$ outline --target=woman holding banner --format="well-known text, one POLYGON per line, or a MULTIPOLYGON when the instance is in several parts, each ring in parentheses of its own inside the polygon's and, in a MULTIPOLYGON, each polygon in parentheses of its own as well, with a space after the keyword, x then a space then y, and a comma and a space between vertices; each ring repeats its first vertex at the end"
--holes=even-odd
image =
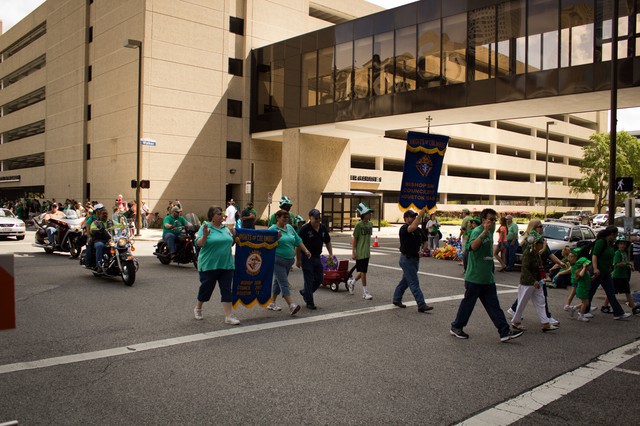
POLYGON ((279 238, 277 248, 276 246, 272 296, 272 303, 267 308, 274 311, 280 311, 281 309, 276 303, 277 296, 282 292, 282 296, 289 307, 290 315, 294 315, 300 310, 300 306, 292 302, 289 289, 288 276, 292 266, 295 262, 296 254, 296 250, 301 250, 310 259, 311 253, 302 242, 301 238, 295 230, 289 223, 289 212, 283 209, 275 213, 275 224, 268 229, 274 231, 278 231, 279 238))
POLYGON ((204 303, 209 301, 217 283, 219 284, 221 300, 225 313, 225 323, 231 325, 237 325, 241 322, 232 315, 232 293, 231 289, 234 271, 234 260, 231 249, 234 243, 234 237, 232 233, 223 223, 223 209, 218 206, 213 206, 208 209, 207 217, 209 222, 205 221, 196 236, 196 243, 200 249, 198 259, 198 267, 200 283, 194 315, 196 320, 203 320, 202 309, 204 303))

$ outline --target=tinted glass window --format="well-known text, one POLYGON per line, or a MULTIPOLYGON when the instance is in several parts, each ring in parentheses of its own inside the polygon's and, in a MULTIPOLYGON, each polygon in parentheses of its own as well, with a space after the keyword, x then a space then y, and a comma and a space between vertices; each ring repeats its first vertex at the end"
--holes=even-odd
POLYGON ((353 44, 351 42, 336 45, 335 70, 335 98, 336 102, 350 100, 352 97, 353 82, 352 81, 353 59, 353 44))
POLYGON ((395 74, 394 91, 401 92, 416 89, 416 26, 410 26, 396 31, 395 40, 395 74))
POLYGON ((372 52, 373 44, 372 37, 368 37, 354 41, 354 88, 355 98, 363 98, 371 95, 372 83, 372 52))
POLYGON ((318 104, 325 104, 333 102, 334 90, 333 77, 334 55, 334 47, 329 47, 320 50, 318 53, 318 71, 317 88, 318 104))
POLYGON ((374 51, 372 65, 373 95, 380 95, 392 93, 394 72, 393 68, 394 62, 394 32, 387 32, 383 34, 377 34, 374 38, 374 51))
POLYGON ((525 36, 526 12, 524 0, 516 0, 498 5, 498 58, 497 63, 499 75, 520 74, 524 73, 525 69, 525 36))
POLYGON ((440 21, 432 21, 418 25, 418 87, 434 87, 440 85, 441 77, 441 46, 440 21))
POLYGON ((301 107, 315 106, 317 103, 317 51, 304 53, 302 59, 302 88, 301 92, 302 100, 301 107))
POLYGON ((467 14, 459 14, 457 15, 443 18, 442 39, 443 60, 442 67, 442 76, 446 85, 464 83, 466 79, 467 20, 467 14))
POLYGON ((469 26, 468 30, 470 43, 468 56, 469 60, 470 73, 468 75, 469 79, 474 80, 482 80, 494 77, 495 75, 496 34, 495 29, 495 7, 489 7, 475 10, 469 12, 469 26))

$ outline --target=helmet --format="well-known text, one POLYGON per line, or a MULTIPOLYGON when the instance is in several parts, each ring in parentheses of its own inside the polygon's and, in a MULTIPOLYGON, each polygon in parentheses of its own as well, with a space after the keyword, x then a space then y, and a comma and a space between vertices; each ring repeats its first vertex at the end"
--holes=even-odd
POLYGON ((104 205, 99 203, 93 206, 94 213, 95 212, 97 212, 99 210, 104 209, 104 205))
POLYGON ((279 207, 281 207, 281 209, 284 205, 288 205, 291 206, 292 204, 290 200, 287 196, 282 196, 280 200, 279 201, 279 207))
POLYGON ((620 232, 616 238, 615 242, 616 244, 620 242, 624 242, 628 243, 630 242, 628 238, 627 238, 625 234, 621 233, 620 232))

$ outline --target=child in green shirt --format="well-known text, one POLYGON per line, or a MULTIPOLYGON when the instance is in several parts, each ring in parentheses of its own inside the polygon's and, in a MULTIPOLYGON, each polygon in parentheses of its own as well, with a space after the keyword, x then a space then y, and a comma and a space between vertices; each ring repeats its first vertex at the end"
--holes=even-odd
POLYGON ((575 295, 581 300, 581 304, 572 308, 571 314, 578 310, 578 321, 589 322, 589 318, 585 316, 589 307, 589 294, 591 282, 591 276, 587 268, 590 265, 591 261, 584 257, 578 258, 579 253, 581 249, 577 248, 569 254, 569 262, 571 265, 571 276, 572 284, 576 283, 575 295))
MULTIPOLYGON (((635 270, 628 256, 629 241, 623 234, 619 234, 616 240, 616 245, 617 249, 614 254, 613 263, 614 268, 612 274, 615 292, 617 294, 624 294, 626 298, 628 306, 632 309, 633 314, 637 315, 640 314, 640 307, 636 305, 631 295, 630 284, 631 272, 635 270)), ((600 310, 605 313, 611 313, 612 311, 609 305, 608 297, 605 301, 600 310)))

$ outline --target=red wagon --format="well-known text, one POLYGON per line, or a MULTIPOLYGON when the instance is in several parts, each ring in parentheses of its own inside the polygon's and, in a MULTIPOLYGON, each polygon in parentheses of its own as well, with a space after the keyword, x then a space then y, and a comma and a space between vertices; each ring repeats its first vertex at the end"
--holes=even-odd
POLYGON ((330 287, 331 291, 338 292, 340 283, 344 283, 347 290, 348 290, 347 282, 351 277, 355 269, 355 265, 349 270, 349 260, 338 260, 336 257, 322 256, 323 270, 323 280, 322 285, 330 287))

